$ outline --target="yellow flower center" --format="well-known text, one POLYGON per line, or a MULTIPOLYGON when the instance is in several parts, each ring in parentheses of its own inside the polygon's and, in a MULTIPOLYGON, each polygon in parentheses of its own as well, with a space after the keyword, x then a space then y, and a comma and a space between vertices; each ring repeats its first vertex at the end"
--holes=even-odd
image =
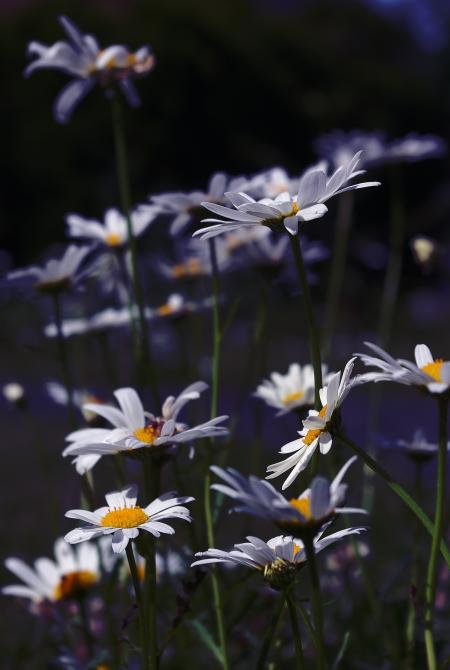
MULTIPOLYGON (((324 430, 322 427, 318 429, 310 429, 307 433, 303 438, 303 442, 309 447, 312 443, 320 434, 324 430)), ((319 415, 323 419, 327 410, 327 405, 323 405, 325 406, 320 410, 319 415)))
POLYGON ((292 204, 292 215, 296 215, 300 209, 300 208, 295 201, 292 204))
POLYGON ((302 550, 302 547, 299 545, 295 543, 294 544, 294 557, 296 557, 298 553, 302 550))
POLYGON ((134 507, 119 509, 113 509, 107 512, 107 513, 101 520, 101 525, 105 527, 124 528, 134 528, 146 522, 150 518, 139 505, 134 507))
POLYGON ((282 398, 282 403, 286 406, 290 404, 292 402, 299 400, 305 396, 304 392, 300 391, 296 391, 298 392, 293 392, 288 394, 282 398))
POLYGON ((436 359, 436 360, 422 367, 421 370, 430 376, 438 382, 442 381, 441 374, 441 369, 444 362, 443 359, 436 359))
POLYGON ((110 233, 105 236, 105 243, 109 246, 114 247, 119 246, 122 244, 123 240, 121 236, 117 233, 110 233))
MULTIPOLYGON (((301 498, 299 499, 293 498, 288 502, 299 512, 300 512, 306 521, 312 520, 312 516, 310 504, 310 498, 301 498)), ((298 551, 301 548, 299 547, 298 551)))
POLYGON ((147 444, 152 444, 160 435, 160 428, 152 424, 149 424, 144 427, 137 429, 132 434, 140 441, 147 444))
POLYGON ((201 266, 200 261, 196 258, 188 258, 185 263, 181 263, 176 265, 172 267, 172 274, 175 279, 179 279, 188 276, 195 276, 199 274, 201 270, 201 266))
POLYGON ((76 571, 61 576, 61 580, 55 588, 54 595, 55 600, 59 600, 72 597, 89 588, 97 582, 97 578, 96 574, 90 571, 76 571))
POLYGON ((168 316, 174 313, 177 310, 173 307, 174 306, 167 303, 167 304, 163 305, 156 309, 156 313, 161 316, 168 316))

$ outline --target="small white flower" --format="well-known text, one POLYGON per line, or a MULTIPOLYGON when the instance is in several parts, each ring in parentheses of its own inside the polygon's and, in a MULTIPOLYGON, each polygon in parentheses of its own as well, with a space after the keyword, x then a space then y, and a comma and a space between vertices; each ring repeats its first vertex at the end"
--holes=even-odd
MULTIPOLYGON (((172 192, 151 196, 150 199, 150 207, 158 207, 162 213, 172 218, 170 229, 171 235, 176 235, 182 231, 191 221, 196 212, 200 210, 203 201, 208 200, 218 203, 225 202, 224 191, 239 190, 245 187, 247 180, 242 177, 231 178, 221 172, 217 172, 212 175, 208 183, 207 191, 177 192, 172 192)), ((145 212, 149 205, 141 205, 141 209, 145 212)))
POLYGON ((362 152, 358 152, 346 165, 340 167, 328 178, 325 169, 314 169, 306 171, 300 181, 297 195, 292 195, 288 192, 281 193, 274 199, 266 198, 256 201, 244 192, 229 192, 225 194, 235 209, 211 202, 202 202, 204 207, 214 213, 226 217, 226 219, 204 219, 203 222, 216 224, 196 231, 193 235, 200 235, 202 239, 208 239, 244 227, 264 225, 278 232, 285 228, 291 235, 297 235, 299 223, 321 217, 328 211, 325 202, 334 196, 347 191, 379 185, 379 182, 366 182, 350 185, 346 185, 353 178, 360 175, 363 171, 355 171, 362 152))
MULTIPOLYGON (((292 363, 289 367, 288 372, 284 375, 277 372, 271 373, 270 380, 265 380, 258 386, 254 395, 262 399, 270 406, 279 410, 276 416, 280 416, 288 412, 298 408, 314 404, 314 371, 312 365, 307 364, 302 367, 296 363, 292 363)), ((325 380, 331 376, 327 374, 327 369, 324 365, 321 370, 325 380)))
MULTIPOLYGON (((411 439, 407 440, 401 439, 396 440, 392 445, 399 447, 404 450, 410 455, 420 458, 428 458, 438 454, 438 445, 428 441, 422 429, 417 429, 414 433, 411 439)), ((447 445, 447 450, 450 451, 450 440, 447 445)), ((391 446, 389 442, 387 446, 391 446)))
POLYGON ((361 161, 364 168, 382 163, 386 157, 387 147, 385 135, 378 131, 369 132, 360 130, 353 130, 348 132, 340 130, 334 130, 331 132, 320 136, 315 143, 315 147, 319 155, 323 158, 332 162, 335 168, 346 164, 358 151, 362 151, 361 161))
MULTIPOLYGON (((121 308, 107 308, 89 317, 83 317, 67 318, 62 321, 62 331, 65 338, 96 332, 100 332, 129 325, 131 321, 131 315, 137 310, 130 310, 128 306, 121 308)), ((57 329, 55 323, 50 323, 45 326, 44 332, 46 336, 52 338, 57 336, 57 329)), ((144 312, 146 318, 149 319, 152 313, 147 307, 144 312)))
MULTIPOLYGON (((219 425, 229 417, 220 416, 201 424, 191 427, 177 422, 178 414, 189 401, 200 398, 200 393, 207 389, 207 384, 199 381, 187 387, 178 397, 170 396, 163 403, 161 416, 156 416, 145 411, 138 395, 134 389, 130 388, 117 389, 114 393, 120 408, 102 404, 84 404, 84 409, 94 413, 110 422, 114 428, 108 429, 91 428, 78 430, 68 435, 66 439, 70 444, 63 452, 63 456, 96 456, 94 465, 102 455, 113 455, 122 452, 126 454, 141 449, 151 449, 156 451, 160 448, 172 446, 208 437, 226 436, 229 430, 219 425)), ((77 462, 77 469, 86 467, 84 459, 81 465, 77 462)))
POLYGON ((63 538, 58 538, 54 546, 55 561, 45 558, 40 558, 35 561, 33 568, 28 567, 23 561, 17 558, 7 558, 4 565, 24 583, 8 586, 2 588, 2 594, 26 598, 37 604, 45 600, 56 601, 76 596, 96 584, 100 578, 99 569, 99 557, 96 545, 88 543, 74 551, 63 538))
MULTIPOLYGON (((128 231, 126 218, 118 209, 110 208, 105 213, 103 223, 97 220, 93 220, 87 219, 76 214, 71 214, 67 215, 66 220, 69 237, 76 238, 82 238, 101 243, 107 246, 114 248, 120 247, 127 243, 128 239, 128 231)), ((160 211, 155 206, 153 209, 149 207, 146 211, 136 210, 130 213, 131 224, 134 237, 139 237, 154 220, 160 211)))
POLYGON ((441 138, 432 134, 422 135, 415 133, 411 133, 402 138, 398 139, 391 142, 388 148, 387 155, 388 159, 393 162, 413 162, 421 160, 443 156, 447 150, 446 142, 441 138))
POLYGON ((378 356, 373 356, 365 354, 357 354, 363 363, 367 366, 377 367, 381 372, 370 372, 360 376, 366 381, 391 381, 406 385, 418 387, 431 393, 441 394, 447 392, 450 387, 450 362, 442 359, 434 359, 428 346, 421 344, 415 346, 415 363, 402 359, 395 359, 375 344, 365 342, 366 346, 378 356))
MULTIPOLYGON (((192 563, 191 567, 214 563, 222 563, 255 569, 262 573, 266 579, 273 588, 283 588, 293 579, 298 571, 306 561, 306 555, 302 540, 287 536, 280 535, 271 539, 266 542, 257 537, 247 536, 248 543, 234 544, 234 549, 229 552, 217 549, 211 548, 204 552, 199 552, 194 555, 199 558, 192 563)), ((324 538, 321 533, 313 541, 315 554, 343 538, 353 534, 359 534, 365 528, 348 528, 331 534, 324 538)))
POLYGON ((329 376, 328 385, 320 390, 320 396, 322 407, 321 411, 310 410, 308 416, 303 422, 303 430, 299 432, 300 437, 282 447, 279 453, 292 454, 283 460, 268 466, 267 470, 270 474, 266 477, 269 479, 280 476, 287 471, 292 470, 283 484, 282 489, 286 489, 296 479, 300 472, 306 468, 314 452, 319 448, 322 454, 327 454, 332 446, 332 435, 330 428, 334 415, 352 388, 366 381, 363 375, 350 379, 356 358, 352 358, 346 365, 342 374, 338 372, 329 376))
POLYGON ((251 515, 271 520, 283 530, 295 535, 301 534, 304 530, 311 531, 317 535, 323 528, 336 514, 345 513, 367 513, 359 508, 342 507, 346 495, 347 485, 341 482, 348 469, 357 458, 352 456, 344 465, 331 483, 323 477, 314 477, 310 488, 305 490, 299 497, 288 500, 268 482, 253 476, 246 477, 232 468, 223 469, 213 465, 210 469, 226 483, 224 484, 214 484, 211 488, 218 491, 234 500, 234 511, 247 513, 251 515))
POLYGON ((165 519, 173 519, 177 518, 190 522, 191 518, 189 510, 182 505, 194 501, 193 497, 180 497, 174 492, 169 492, 159 497, 143 508, 137 505, 137 487, 133 485, 119 491, 110 493, 105 495, 108 505, 92 512, 84 510, 70 510, 66 513, 66 517, 83 521, 86 525, 71 531, 65 536, 65 540, 72 544, 83 542, 105 535, 112 535, 112 548, 115 553, 122 553, 126 548, 130 540, 137 538, 141 529, 159 538, 160 534, 174 534, 174 529, 166 523, 161 523, 165 519))
POLYGON ((46 293, 54 293, 76 287, 92 268, 82 270, 82 266, 87 256, 91 252, 91 247, 70 245, 66 250, 60 259, 50 259, 43 267, 35 266, 31 266, 22 270, 17 270, 12 272, 7 275, 7 280, 20 288, 28 289, 33 288, 39 292, 46 293))
POLYGON ((415 261, 423 270, 428 270, 432 267, 438 253, 438 245, 434 239, 421 235, 417 235, 410 242, 410 247, 415 261))
POLYGON ((25 396, 25 391, 24 387, 20 384, 16 382, 9 382, 2 387, 2 391, 3 395, 7 401, 13 404, 20 403, 24 400, 25 396))
POLYGON ((78 104, 92 89, 96 83, 107 88, 117 84, 131 106, 138 106, 140 101, 132 79, 146 74, 153 68, 155 60, 147 45, 132 53, 124 45, 115 45, 102 49, 94 36, 82 33, 76 25, 66 17, 60 16, 59 21, 67 36, 68 41, 58 41, 50 47, 38 42, 31 42, 28 46, 28 54, 37 57, 25 70, 25 75, 29 76, 37 69, 53 69, 60 70, 74 77, 58 96, 54 105, 55 119, 62 124, 68 122, 73 111, 78 104))

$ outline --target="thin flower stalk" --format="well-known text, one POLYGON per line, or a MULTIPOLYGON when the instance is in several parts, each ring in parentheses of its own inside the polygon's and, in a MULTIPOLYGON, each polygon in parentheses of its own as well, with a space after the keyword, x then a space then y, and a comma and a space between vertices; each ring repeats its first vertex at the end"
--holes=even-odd
POLYGON ((286 599, 291 623, 292 633, 294 639, 296 663, 296 670, 305 670, 305 663, 304 659, 300 632, 295 604, 291 593, 288 593, 286 599))
POLYGON ((315 409, 320 410, 322 406, 320 399, 320 390, 322 386, 322 366, 321 359, 320 344, 311 296, 302 254, 299 235, 292 236, 288 234, 291 246, 304 303, 309 337, 309 343, 312 363, 314 371, 315 385, 315 409))
POLYGON ((139 317, 139 336, 138 359, 141 363, 139 367, 140 379, 144 380, 147 374, 156 406, 160 406, 160 399, 156 381, 154 364, 152 359, 147 322, 145 315, 144 303, 140 279, 138 270, 136 246, 130 214, 131 210, 131 199, 127 161, 123 124, 120 101, 117 95, 114 95, 111 100, 115 149, 117 169, 121 206, 127 223, 128 245, 130 252, 133 289, 139 317))
POLYGON ((305 539, 304 546, 305 546, 306 558, 310 577, 311 595, 311 601, 315 627, 316 645, 316 664, 317 670, 325 670, 327 666, 326 661, 323 628, 323 618, 320 588, 320 580, 318 572, 314 547, 312 539, 305 539))
POLYGON ((323 334, 323 347, 324 353, 327 357, 331 352, 340 302, 342 293, 346 264, 348 244, 349 236, 352 224, 353 202, 353 196, 350 192, 342 196, 338 203, 334 248, 333 256, 331 264, 324 319, 323 334))
POLYGON ((149 638, 146 632, 145 621, 144 606, 138 572, 131 542, 126 548, 126 554, 133 583, 138 610, 139 631, 141 650, 142 670, 150 670, 149 659, 150 658, 148 646, 149 638))
POLYGON ((445 505, 446 470, 447 446, 447 430, 448 402, 447 398, 440 398, 439 403, 439 441, 435 511, 434 529, 428 565, 425 592, 425 629, 424 633, 428 670, 436 670, 437 664, 433 632, 434 605, 435 601, 439 549, 442 539, 444 527, 445 505))
POLYGON ((282 591, 279 596, 279 598, 270 623, 266 631, 256 665, 254 670, 265 670, 267 657, 269 652, 272 641, 276 633, 277 628, 285 607, 286 601, 286 592, 282 591))
POLYGON ((59 294, 53 291, 52 296, 55 322, 57 333, 58 347, 61 366, 64 383, 67 393, 67 405, 69 420, 72 430, 76 425, 75 410, 73 398, 73 386, 69 364, 69 360, 66 343, 62 327, 62 322, 60 298, 59 294))
MULTIPOLYGON (((427 515, 414 499, 401 485, 397 483, 389 473, 363 449, 357 445, 342 433, 337 433, 336 437, 343 445, 348 447, 358 455, 370 469, 381 477, 386 483, 403 501, 421 522, 431 536, 434 534, 434 525, 427 515)), ((440 551, 450 569, 450 550, 445 542, 441 537, 440 546, 440 551)))
MULTIPOLYGON (((217 260, 215 239, 209 240, 210 257, 212 272, 212 281, 213 301, 212 305, 213 321, 213 344, 212 367, 211 396, 211 419, 214 419, 217 415, 220 368, 220 359, 222 335, 220 312, 220 278, 217 260)), ((222 652, 224 670, 228 670, 229 666, 226 643, 224 618, 220 588, 216 567, 213 565, 211 573, 214 607, 219 644, 222 652)), ((206 449, 206 458, 204 482, 204 509, 208 546, 215 547, 214 527, 211 500, 211 473, 210 469, 212 442, 206 449)))

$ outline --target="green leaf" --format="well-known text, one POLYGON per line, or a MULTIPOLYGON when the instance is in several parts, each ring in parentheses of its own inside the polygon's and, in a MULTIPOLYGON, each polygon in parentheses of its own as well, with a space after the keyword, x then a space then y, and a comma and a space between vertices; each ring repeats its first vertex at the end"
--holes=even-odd
POLYGON ((222 652, 215 642, 212 636, 205 626, 197 619, 193 619, 188 622, 190 625, 198 635, 201 640, 205 645, 213 654, 223 667, 225 667, 225 660, 223 656, 222 652))

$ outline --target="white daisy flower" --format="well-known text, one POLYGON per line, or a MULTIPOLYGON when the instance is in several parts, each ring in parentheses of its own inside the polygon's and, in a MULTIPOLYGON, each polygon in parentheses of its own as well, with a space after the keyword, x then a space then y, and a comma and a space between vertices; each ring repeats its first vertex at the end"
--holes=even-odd
POLYGON ((360 376, 366 381, 391 381, 410 386, 415 386, 431 393, 441 394, 447 392, 450 387, 450 362, 439 358, 435 360, 428 346, 422 343, 415 346, 415 363, 402 359, 395 359, 375 344, 365 342, 364 344, 377 355, 357 354, 363 363, 367 366, 377 367, 381 372, 370 372, 360 376))
POLYGON ((62 537, 55 541, 54 549, 55 561, 47 558, 40 558, 35 561, 32 569, 18 558, 8 558, 5 562, 5 567, 24 583, 2 587, 2 594, 30 599, 36 605, 46 600, 53 602, 77 596, 95 585, 100 580, 99 557, 97 547, 91 543, 87 543, 75 551, 62 537))
MULTIPOLYGON (((189 401, 199 398, 201 393, 209 386, 203 382, 197 382, 187 387, 178 397, 170 396, 163 403, 161 416, 156 416, 145 411, 138 395, 134 389, 130 388, 117 389, 114 393, 120 408, 102 404, 86 404, 84 408, 106 419, 114 427, 110 429, 100 429, 92 428, 82 429, 68 435, 66 439, 70 444, 63 452, 63 456, 97 456, 94 465, 102 455, 113 455, 119 453, 129 454, 143 448, 157 451, 159 449, 208 437, 228 436, 228 430, 220 424, 229 417, 221 416, 190 428, 185 424, 177 422, 178 414, 189 401)), ((86 461, 82 460, 82 464, 76 461, 77 468, 86 468, 86 461)))
MULTIPOLYGON (((234 549, 229 552, 212 548, 204 552, 199 552, 194 555, 199 558, 192 563, 190 567, 214 563, 222 563, 256 569, 263 575, 265 580, 275 589, 285 588, 292 580, 306 561, 306 554, 302 540, 287 536, 281 535, 270 539, 266 542, 257 537, 247 536, 248 543, 234 544, 234 549)), ((315 554, 343 538, 352 534, 359 534, 365 528, 348 528, 331 534, 324 538, 321 533, 313 541, 315 554)))
MULTIPOLYGON (((69 237, 76 238, 82 238, 101 243, 112 248, 117 248, 125 245, 128 241, 128 231, 126 218, 118 209, 110 208, 105 213, 103 222, 96 220, 87 219, 77 214, 67 214, 66 221, 69 237)), ((135 210, 130 213, 130 219, 134 238, 139 237, 154 220, 160 211, 156 207, 152 208, 148 207, 144 212, 140 210, 135 210)))
POLYGON ((410 133, 403 138, 397 139, 390 143, 387 154, 390 161, 395 162, 413 162, 421 160, 443 156, 447 150, 447 143, 441 138, 432 134, 420 135, 416 133, 410 133))
MULTIPOLYGON (((417 429, 409 440, 401 439, 396 440, 393 444, 392 442, 387 443, 387 446, 396 446, 406 451, 411 456, 419 458, 428 458, 438 454, 438 444, 428 441, 422 429, 417 429)), ((450 451, 450 440, 447 444, 447 450, 450 451)))
POLYGON ((39 292, 46 293, 55 293, 72 288, 77 286, 80 282, 92 269, 92 268, 82 270, 82 266, 92 248, 91 247, 70 245, 65 251, 63 255, 60 259, 51 259, 46 262, 44 266, 31 266, 21 270, 17 270, 10 273, 6 276, 7 281, 23 289, 33 288, 39 292))
MULTIPOLYGON (((107 308, 89 317, 77 317, 64 319, 62 322, 62 331, 65 338, 69 337, 105 331, 130 325, 131 319, 131 315, 135 312, 137 316, 137 310, 130 310, 128 306, 120 308, 107 308)), ((46 336, 52 338, 57 336, 57 329, 55 323, 50 323, 45 326, 44 332, 46 336)), ((151 316, 151 310, 146 308, 143 313, 148 320, 151 316)))
POLYGON ((71 531, 65 536, 65 540, 71 544, 75 544, 106 535, 112 535, 112 548, 115 554, 124 552, 130 540, 137 538, 141 529, 159 538, 160 534, 174 534, 174 529, 166 523, 161 523, 165 519, 173 519, 178 518, 190 522, 191 518, 189 510, 182 505, 194 501, 193 497, 178 497, 177 492, 169 492, 160 496, 144 508, 137 505, 137 487, 133 485, 119 491, 106 494, 107 506, 98 509, 93 512, 77 509, 66 512, 65 517, 83 521, 86 525, 71 531))
POLYGON ((387 147, 385 134, 378 131, 370 131, 354 130, 350 131, 334 130, 331 132, 320 136, 314 144, 319 155, 323 158, 332 162, 333 166, 336 168, 346 164, 356 153, 362 151, 361 161, 365 168, 371 166, 382 163, 386 157, 387 147))
POLYGON ((196 231, 193 235, 200 235, 202 239, 208 239, 243 227, 264 225, 279 233, 285 229, 292 235, 297 235, 299 222, 312 220, 323 216, 328 211, 325 202, 334 196, 347 191, 379 185, 379 182, 366 182, 345 186, 349 181, 364 172, 356 169, 362 152, 358 152, 346 165, 340 167, 328 178, 325 169, 318 169, 308 170, 301 178, 297 195, 292 196, 289 192, 282 193, 274 199, 266 198, 256 201, 244 192, 229 192, 225 194, 235 209, 211 202, 202 202, 204 207, 214 213, 226 217, 226 219, 204 219, 203 222, 216 224, 196 231))
MULTIPOLYGON (((156 264, 162 275, 171 280, 178 280, 195 279, 200 277, 209 276, 211 273, 211 259, 208 246, 204 244, 201 240, 190 238, 188 241, 182 240, 179 255, 179 261, 174 263, 161 261, 158 257, 156 260, 156 264)), ((216 244, 216 256, 218 268, 221 273, 229 269, 232 262, 230 251, 223 239, 220 244, 216 244)))
POLYGON ((366 381, 364 376, 358 376, 351 379, 352 370, 356 359, 352 358, 346 365, 341 378, 341 371, 328 376, 328 385, 320 390, 320 396, 322 407, 321 411, 310 410, 308 416, 303 422, 303 430, 298 432, 301 437, 281 447, 280 454, 292 454, 283 460, 268 466, 267 470, 270 474, 266 477, 269 479, 280 476, 287 471, 292 470, 283 484, 282 489, 286 489, 296 479, 300 472, 306 468, 314 452, 319 448, 322 454, 327 454, 332 446, 332 425, 336 418, 336 413, 352 388, 366 381))
POLYGON ((234 511, 247 513, 251 515, 271 520, 283 530, 295 536, 308 532, 316 536, 331 519, 338 514, 345 513, 367 513, 359 508, 342 507, 346 496, 347 485, 342 483, 343 477, 357 457, 352 457, 344 465, 331 483, 323 477, 315 477, 311 483, 311 487, 305 490, 299 497, 288 500, 268 482, 253 476, 246 477, 232 468, 223 469, 213 465, 210 469, 226 483, 224 484, 213 484, 211 488, 235 500, 234 511))
MULTIPOLYGON (((288 412, 304 406, 314 405, 314 371, 312 365, 307 364, 302 367, 296 363, 292 363, 289 367, 288 372, 284 375, 277 372, 272 372, 269 379, 265 380, 258 386, 254 395, 263 400, 270 406, 279 410, 276 416, 281 416, 288 412)), ((325 382, 332 376, 327 374, 327 370, 326 366, 322 366, 322 374, 325 382)))
POLYGON ((141 104, 132 79, 146 74, 153 68, 155 60, 147 45, 132 53, 124 45, 115 45, 102 49, 94 36, 82 33, 78 27, 66 17, 60 16, 59 21, 69 41, 59 41, 50 46, 34 41, 28 44, 28 54, 37 58, 25 68, 25 76, 29 76, 35 71, 41 69, 53 69, 60 70, 74 77, 63 89, 55 100, 54 109, 55 119, 60 123, 68 122, 75 108, 97 83, 105 89, 117 84, 129 103, 133 107, 141 104))
POLYGON ((168 298, 166 302, 158 307, 150 309, 151 318, 164 317, 173 317, 182 316, 195 311, 196 307, 194 303, 185 300, 184 296, 177 293, 173 293, 168 298))
MULTIPOLYGON (((156 195, 150 197, 150 207, 156 206, 160 209, 162 214, 172 217, 172 222, 170 228, 170 233, 175 236, 182 231, 191 221, 196 212, 200 211, 203 200, 209 200, 213 202, 220 203, 225 202, 225 191, 232 190, 238 190, 245 187, 247 183, 246 179, 242 177, 231 178, 221 172, 217 172, 212 175, 208 183, 206 191, 178 192, 172 192, 156 195)), ((141 209, 145 211, 149 205, 141 205, 141 209)))

